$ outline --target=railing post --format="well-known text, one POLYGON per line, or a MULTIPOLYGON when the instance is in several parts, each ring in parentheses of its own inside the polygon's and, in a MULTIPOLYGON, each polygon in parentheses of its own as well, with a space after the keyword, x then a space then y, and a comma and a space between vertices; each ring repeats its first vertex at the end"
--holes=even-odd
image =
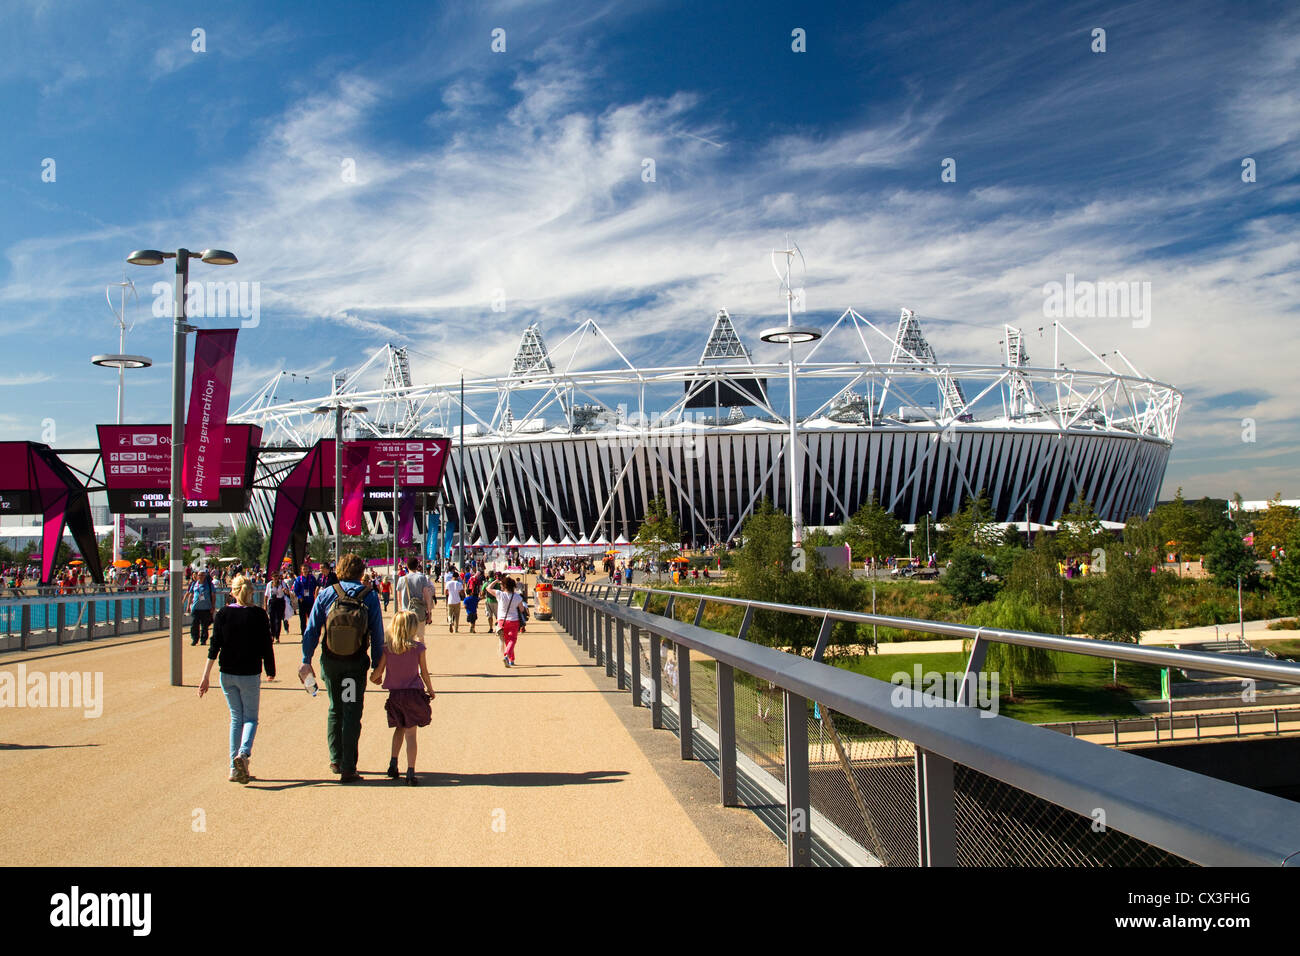
POLYGON ((811 866, 810 795, 806 698, 783 690, 785 779, 786 791, 786 841, 789 866, 811 866))
MULTIPOLYGON (((632 706, 637 707, 641 706, 640 696, 641 690, 640 667, 640 628, 633 623, 630 630, 631 686, 632 706)), ((651 635, 652 661, 654 653, 653 635, 651 635)), ((652 721, 652 725, 656 727, 660 726, 652 721)))
POLYGON ((696 628, 700 626, 706 603, 706 599, 702 598, 699 601, 693 623, 696 628))
POLYGON ((954 802, 955 780, 954 766, 952 761, 916 746, 915 753, 919 866, 956 866, 955 837, 955 806, 954 802))
POLYGON ((145 615, 146 603, 145 598, 137 601, 136 610, 136 632, 141 634, 144 630, 145 615))
POLYGON ((603 624, 605 616, 603 611, 593 608, 593 627, 588 648, 588 656, 599 664, 599 658, 602 641, 603 624))
POLYGON ((670 594, 667 600, 665 609, 663 616, 673 621, 674 619, 675 594, 670 594))
POLYGON ((682 760, 694 760, 693 745, 692 710, 690 672, 690 648, 678 642, 676 647, 678 686, 678 707, 681 753, 682 760))
POLYGON ((625 690, 626 682, 624 677, 625 655, 624 648, 625 624, 621 619, 616 622, 616 642, 613 660, 607 663, 607 675, 611 667, 614 673, 610 676, 616 677, 618 690, 625 690))
POLYGON ((21 608, 20 622, 21 650, 29 650, 31 631, 31 606, 25 603, 21 608))
POLYGON ((745 610, 737 635, 737 640, 745 640, 747 632, 753 620, 754 613, 752 604, 747 604, 745 610))
POLYGON ((120 636, 122 627, 123 609, 123 603, 121 599, 113 601, 114 607, 114 636, 120 636))
POLYGON ((55 622, 55 627, 56 645, 62 645, 65 620, 65 604, 60 603, 56 605, 55 622))
POLYGON ((605 668, 606 676, 612 676, 612 655, 613 649, 614 615, 609 613, 606 617, 606 622, 603 653, 601 662, 605 668))
POLYGON ((720 796, 722 805, 730 807, 738 806, 736 787, 736 743, 734 689, 734 671, 733 666, 715 661, 717 688, 720 796))

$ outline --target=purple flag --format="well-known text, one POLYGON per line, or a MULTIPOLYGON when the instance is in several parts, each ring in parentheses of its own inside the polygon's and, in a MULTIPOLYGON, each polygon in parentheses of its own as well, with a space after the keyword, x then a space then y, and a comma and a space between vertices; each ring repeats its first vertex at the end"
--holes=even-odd
POLYGON ((194 365, 189 408, 185 432, 183 487, 187 498, 203 501, 215 501, 219 498, 221 465, 225 449, 225 437, 235 345, 238 330, 201 330, 196 333, 194 365))

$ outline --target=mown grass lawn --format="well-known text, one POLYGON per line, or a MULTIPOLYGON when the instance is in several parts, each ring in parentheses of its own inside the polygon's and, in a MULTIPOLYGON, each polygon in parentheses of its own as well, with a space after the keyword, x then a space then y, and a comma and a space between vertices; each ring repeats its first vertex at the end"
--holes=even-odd
MULTIPOLYGON (((1111 688, 1112 664, 1107 660, 1070 654, 1053 654, 1057 664, 1057 676, 1047 681, 1016 684, 1014 703, 1007 700, 1008 688, 1004 680, 999 682, 1000 699, 999 714, 1029 723, 1041 723, 1136 716, 1138 712, 1131 701, 1160 696, 1160 673, 1158 668, 1121 662, 1119 666, 1120 689, 1111 688)), ((836 659, 834 665, 886 681, 900 671, 913 678, 915 665, 920 663, 923 674, 933 672, 962 674, 965 668, 967 655, 955 653, 881 655, 836 659)))

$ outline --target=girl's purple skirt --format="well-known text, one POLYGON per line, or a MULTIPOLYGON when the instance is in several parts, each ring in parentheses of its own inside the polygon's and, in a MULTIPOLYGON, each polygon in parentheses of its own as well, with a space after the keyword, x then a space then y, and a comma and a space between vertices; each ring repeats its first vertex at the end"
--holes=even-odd
POLYGON ((389 728, 407 728, 428 726, 431 722, 431 708, 427 693, 422 689, 390 690, 385 706, 389 728))

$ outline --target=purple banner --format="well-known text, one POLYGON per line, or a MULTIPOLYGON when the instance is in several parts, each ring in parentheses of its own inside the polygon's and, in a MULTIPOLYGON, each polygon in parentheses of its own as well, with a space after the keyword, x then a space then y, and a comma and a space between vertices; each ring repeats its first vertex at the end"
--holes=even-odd
POLYGON ((365 445, 345 444, 343 452, 343 474, 342 535, 361 535, 364 531, 363 508, 366 470, 366 466, 370 451, 365 445))
POLYGON ((200 501, 214 501, 219 497, 221 468, 225 447, 225 435, 237 330, 200 330, 196 334, 193 374, 189 410, 186 424, 183 473, 183 487, 187 497, 200 501))
POLYGON ((399 507, 398 536, 399 546, 408 546, 413 543, 414 515, 416 499, 414 492, 404 489, 400 492, 399 507))

